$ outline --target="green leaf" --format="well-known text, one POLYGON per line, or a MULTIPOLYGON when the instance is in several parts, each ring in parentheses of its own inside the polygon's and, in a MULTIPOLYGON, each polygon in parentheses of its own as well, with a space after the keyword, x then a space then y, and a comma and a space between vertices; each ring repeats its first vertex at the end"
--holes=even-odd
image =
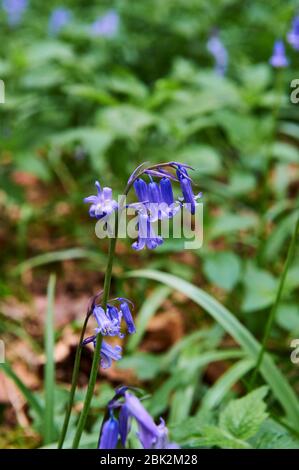
POLYGON ((217 426, 206 426, 203 431, 203 438, 196 442, 202 446, 215 446, 226 449, 249 449, 251 448, 250 444, 241 439, 237 438, 228 431, 217 426))
POLYGON ((242 307, 243 312, 250 312, 262 309, 270 306, 275 299, 276 292, 278 285, 277 281, 272 274, 264 270, 257 268, 252 262, 248 263, 244 275, 245 295, 242 307))
POLYGON ((160 370, 161 366, 161 358, 152 354, 143 352, 138 352, 133 355, 125 357, 117 364, 117 367, 121 369, 132 369, 136 375, 140 380, 150 380, 157 376, 160 370))
POLYGON ((223 214, 214 219, 211 229, 210 234, 210 238, 214 239, 220 236, 228 234, 232 232, 236 232, 242 230, 247 230, 253 228, 257 225, 257 217, 253 214, 234 214, 226 213, 228 214, 223 214))
POLYGON ((178 153, 175 157, 176 161, 180 161, 188 164, 193 167, 195 171, 191 173, 195 178, 200 175, 205 174, 210 175, 217 174, 221 168, 221 163, 220 156, 216 150, 212 147, 205 145, 194 145, 187 147, 182 151, 178 153))
POLYGON ((203 268, 205 274, 211 283, 214 283, 220 287, 227 290, 232 290, 238 281, 240 275, 241 269, 241 265, 238 256, 233 253, 229 252, 215 252, 207 257, 204 262, 203 268))
POLYGON ((293 337, 299 332, 299 307, 297 304, 285 303, 280 305, 279 305, 277 310, 276 321, 279 326, 285 330, 292 333, 293 337))
MULTIPOLYGON (((175 276, 163 272, 151 270, 138 270, 127 273, 127 277, 143 277, 161 282, 183 293, 205 310, 235 339, 247 354, 255 361, 257 361, 261 347, 261 345, 230 311, 211 296, 201 289, 194 285, 175 276)), ((269 354, 265 354, 261 366, 260 371, 265 380, 269 385, 273 394, 280 403, 287 415, 288 421, 295 426, 299 426, 299 403, 296 395, 288 383, 284 376, 277 367, 269 354)))
POLYGON ((260 427, 267 417, 265 401, 263 401, 268 391, 267 387, 262 387, 239 399, 232 400, 220 414, 219 423, 220 427, 230 432, 235 438, 246 440, 256 434, 260 427))

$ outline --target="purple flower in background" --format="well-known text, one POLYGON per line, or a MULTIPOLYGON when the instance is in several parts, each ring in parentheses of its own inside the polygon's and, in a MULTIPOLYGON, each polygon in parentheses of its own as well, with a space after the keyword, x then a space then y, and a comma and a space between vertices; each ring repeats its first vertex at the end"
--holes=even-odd
POLYGON ((119 429, 119 425, 118 421, 114 418, 112 413, 111 412, 110 418, 104 423, 101 436, 99 447, 99 449, 115 449, 117 445, 118 439, 119 429))
POLYGON ((28 0, 2 0, 2 4, 3 8, 7 15, 8 23, 11 26, 16 26, 21 22, 23 14, 27 8, 28 4, 28 0))
POLYGON ((291 31, 287 34, 287 39, 289 43, 295 50, 299 50, 299 15, 294 18, 292 23, 292 27, 291 31))
POLYGON ((219 33, 216 33, 212 34, 207 42, 207 49, 211 54, 214 58, 215 62, 215 69, 216 73, 220 75, 224 75, 227 69, 228 63, 228 53, 218 34, 219 33))
POLYGON ((274 44, 273 52, 271 58, 269 59, 269 63, 275 68, 283 68, 288 66, 289 62, 285 54, 285 48, 284 44, 282 40, 276 40, 274 44))
POLYGON ((71 18, 71 12, 67 9, 61 7, 53 10, 49 19, 48 30, 49 28, 49 34, 54 36, 58 35, 63 28, 68 24, 71 18))
POLYGON ((105 369, 111 367, 113 359, 115 361, 119 361, 122 357, 121 352, 122 354, 122 349, 120 345, 113 346, 103 340, 102 342, 100 355, 101 357, 101 366, 105 369))
POLYGON ((91 28, 91 32, 93 36, 99 37, 103 37, 112 38, 117 34, 119 26, 119 17, 118 13, 114 10, 109 10, 106 14, 100 17, 92 24, 91 28))
POLYGON ((85 198, 83 202, 90 204, 89 213, 90 217, 95 217, 93 218, 101 219, 106 216, 109 216, 113 211, 117 209, 118 206, 116 201, 112 199, 112 189, 108 187, 101 188, 100 183, 96 180, 97 195, 93 195, 85 198))

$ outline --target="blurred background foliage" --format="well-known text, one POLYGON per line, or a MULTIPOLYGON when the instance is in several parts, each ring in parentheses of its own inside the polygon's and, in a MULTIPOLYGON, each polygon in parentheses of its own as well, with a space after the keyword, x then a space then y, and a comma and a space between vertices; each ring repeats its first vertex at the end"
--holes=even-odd
MULTIPOLYGON (((298 207, 299 173, 299 107, 290 103, 290 81, 296 77, 299 61, 298 52, 286 45, 290 66, 277 70, 268 65, 275 39, 286 37, 298 5, 296 1, 177 0, 109 1, 70 1, 48 3, 30 0, 18 25, 9 26, 4 8, 0 12, 1 38, 0 77, 5 83, 5 104, 0 104, 0 207, 1 276, 0 283, 0 333, 6 344, 6 364, 0 376, 0 447, 35 447, 45 442, 43 378, 44 362, 56 362, 56 384, 48 384, 47 396, 55 394, 55 422, 52 429, 53 443, 62 421, 78 334, 89 298, 102 287, 107 241, 98 241, 81 199, 92 192, 95 179, 121 193, 132 170, 145 160, 154 163, 177 160, 194 166, 194 182, 204 195, 204 245, 200 250, 184 251, 181 240, 169 239, 154 252, 132 253, 129 240, 120 240, 115 267, 114 293, 134 299, 138 331, 124 347, 124 359, 100 378, 83 446, 95 446, 105 403, 112 395, 112 387, 122 382, 143 387, 150 395, 147 405, 155 417, 166 416, 174 439, 185 447, 298 447, 298 422, 285 422, 283 406, 275 391, 280 386, 260 376, 260 385, 268 384, 241 398, 248 391, 248 379, 254 364, 246 347, 224 325, 206 315, 204 306, 180 287, 180 279, 200 287, 232 312, 233 316, 259 341, 263 337, 267 316, 274 301, 298 207), (55 305, 55 356, 44 358, 44 320, 48 302, 46 292, 50 271, 57 274, 55 305), (226 75, 217 74, 206 42, 216 30, 229 55, 226 75), (126 279, 128 270, 142 268, 167 272, 177 277, 161 285, 139 274, 139 279, 126 279), (112 10, 119 18, 113 34, 92 35, 93 21, 112 10), (68 23, 55 34, 49 32, 49 18, 55 6, 70 9, 68 23)), ((290 360, 290 341, 299 336, 299 312, 298 303, 299 269, 297 249, 290 268, 268 347, 295 394, 299 391, 298 369, 290 360)), ((80 384, 85 387, 93 352, 85 349, 80 384)), ((78 389, 76 411, 80 410, 85 388, 78 389)))

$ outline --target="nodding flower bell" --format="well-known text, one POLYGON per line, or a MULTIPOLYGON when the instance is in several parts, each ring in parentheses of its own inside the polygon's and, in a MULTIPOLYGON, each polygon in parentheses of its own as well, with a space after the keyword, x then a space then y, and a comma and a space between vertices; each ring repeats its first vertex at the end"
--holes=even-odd
POLYGON ((112 198, 112 189, 108 187, 101 188, 100 183, 96 180, 95 185, 97 189, 97 195, 92 195, 85 198, 83 202, 90 204, 89 213, 90 217, 101 219, 106 216, 109 216, 112 212, 116 210, 118 206, 117 202, 112 198))
POLYGON ((288 66, 289 62, 286 56, 284 42, 281 40, 276 40, 274 44, 273 52, 271 57, 269 60, 270 64, 275 68, 283 68, 288 66))
POLYGON ((105 369, 109 368, 112 364, 112 360, 117 361, 121 359, 122 357, 122 349, 120 345, 113 346, 108 343, 104 340, 102 342, 100 355, 101 357, 101 366, 105 369))
POLYGON ((287 37, 287 39, 289 43, 295 50, 299 50, 299 15, 298 15, 293 19, 292 28, 288 34, 287 37))
POLYGON ((118 441, 119 427, 119 421, 114 418, 113 413, 114 412, 110 411, 110 418, 104 423, 100 440, 99 445, 99 449, 115 449, 117 445, 118 441))
POLYGON ((193 192, 192 186, 192 182, 185 167, 178 165, 177 170, 177 176, 180 183, 181 188, 184 200, 184 202, 188 210, 190 210, 191 214, 195 214, 195 210, 197 201, 197 199, 201 197, 201 193, 195 196, 193 192))
POLYGON ((171 449, 180 448, 177 444, 169 442, 168 434, 168 430, 163 419, 160 419, 160 424, 156 425, 153 419, 141 402, 135 395, 128 391, 128 387, 121 387, 116 390, 116 395, 108 404, 108 418, 105 422, 100 435, 100 448, 103 448, 101 442, 105 443, 107 438, 108 432, 112 430, 111 413, 113 413, 113 420, 115 414, 119 408, 118 421, 118 427, 113 422, 113 429, 115 432, 113 435, 113 445, 116 446, 118 441, 115 444, 115 434, 117 429, 122 446, 125 447, 126 441, 131 428, 131 421, 135 420, 137 424, 138 428, 137 436, 141 444, 144 449, 171 449))
POLYGON ((124 319, 126 323, 129 334, 132 334, 136 332, 136 328, 134 322, 130 309, 128 301, 125 299, 120 299, 121 301, 120 306, 120 310, 124 319))
POLYGON ((163 243, 163 239, 161 237, 157 236, 152 226, 150 216, 142 211, 138 215, 138 239, 132 244, 132 248, 137 251, 139 251, 146 247, 149 249, 154 249, 163 243))

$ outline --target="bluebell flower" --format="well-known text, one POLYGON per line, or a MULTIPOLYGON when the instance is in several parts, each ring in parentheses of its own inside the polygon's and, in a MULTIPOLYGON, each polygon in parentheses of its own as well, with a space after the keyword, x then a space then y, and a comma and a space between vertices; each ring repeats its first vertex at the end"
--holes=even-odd
POLYGON ((148 186, 146 182, 143 179, 139 178, 133 184, 136 195, 139 201, 140 202, 145 203, 149 201, 148 186))
POLYGON ((119 426, 118 420, 115 419, 112 412, 110 414, 110 418, 104 423, 102 431, 99 445, 99 449, 115 449, 117 445, 118 442, 119 426))
POLYGON ((156 424, 151 416, 143 406, 136 396, 135 396, 130 393, 126 392, 125 395, 125 404, 129 415, 133 417, 137 421, 138 427, 138 437, 144 449, 151 449, 156 441, 158 437, 158 430, 156 424))
POLYGON ((93 36, 97 37, 101 37, 112 38, 117 34, 119 26, 119 16, 117 12, 113 10, 109 10, 106 14, 97 19, 91 26, 91 32, 93 36))
POLYGON ((121 359, 122 357, 122 350, 121 346, 117 345, 113 346, 108 343, 104 340, 102 342, 100 355, 101 357, 101 366, 102 366, 104 370, 112 366, 112 361, 117 361, 121 359))
POLYGON ((131 419, 128 408, 124 403, 121 407, 119 415, 119 429, 121 441, 122 445, 125 446, 128 434, 129 434, 131 426, 131 419))
MULTIPOLYGON (((120 345, 113 346, 108 343, 104 340, 102 340, 100 356, 101 360, 100 359, 100 364, 104 369, 109 368, 112 364, 112 360, 117 361, 121 359, 122 357, 122 349, 120 345)), ((85 345, 92 343, 94 343, 93 344, 95 348, 97 336, 96 334, 85 339, 84 340, 82 344, 85 345)))
POLYGON ((49 31, 49 34, 54 36, 58 35, 63 28, 68 24, 71 18, 71 13, 68 9, 62 7, 54 9, 50 16, 49 21, 48 27, 49 31))
POLYGON ((28 1, 26 0, 2 0, 2 4, 3 8, 7 15, 8 24, 13 27, 13 26, 17 26, 21 21, 24 13, 26 10, 28 5, 28 1))
POLYGON ((132 244, 132 248, 137 251, 139 251, 146 247, 149 249, 154 249, 163 243, 163 239, 155 233, 154 229, 152 225, 151 220, 148 214, 141 210, 138 215, 138 236, 137 240, 132 244))
POLYGON ((289 62, 286 56, 285 52, 285 48, 284 44, 282 40, 276 40, 274 44, 273 52, 271 58, 269 59, 269 63, 275 68, 283 68, 288 66, 289 62))
MULTIPOLYGON (((106 423, 111 423, 111 413, 119 409, 118 422, 118 426, 114 425, 114 431, 116 435, 116 427, 122 444, 124 448, 131 428, 132 419, 136 421, 138 428, 137 436, 141 444, 144 449, 171 449, 180 448, 177 444, 169 442, 168 434, 168 430, 163 419, 160 419, 160 424, 156 425, 153 419, 141 402, 135 395, 128 391, 128 387, 121 387, 116 390, 116 396, 108 403, 108 410, 110 418, 106 421, 103 427, 100 438, 100 442, 105 442, 106 435, 106 423)), ((113 445, 116 446, 115 439, 115 434, 114 436, 113 445)))
POLYGON ((181 188, 183 196, 183 201, 188 209, 190 210, 191 214, 195 214, 195 212, 197 201, 201 196, 201 193, 194 195, 192 187, 192 182, 185 167, 178 164, 177 169, 177 175, 181 188))
POLYGON ((299 15, 293 19, 292 27, 291 31, 287 34, 287 38, 289 43, 295 50, 299 50, 299 15))
POLYGON ((112 189, 108 187, 101 188, 100 183, 96 180, 97 195, 92 195, 85 198, 84 201, 86 203, 91 204, 89 211, 89 215, 94 218, 101 219, 106 216, 109 216, 112 212, 116 210, 118 206, 117 202, 112 198, 112 189))
POLYGON ((130 309, 128 301, 125 299, 121 299, 120 308, 120 310, 124 319, 126 323, 129 334, 132 334, 136 332, 136 328, 134 322, 130 309))
POLYGON ((226 49, 224 45, 219 37, 217 33, 213 33, 207 42, 207 48, 208 50, 214 58, 215 62, 215 69, 216 73, 220 75, 224 75, 227 69, 228 63, 228 54, 226 49))
POLYGON ((120 332, 121 322, 121 316, 117 310, 117 315, 113 316, 111 315, 112 307, 107 308, 107 312, 105 312, 103 308, 99 306, 95 306, 93 313, 99 327, 95 329, 96 333, 100 333, 104 336, 118 336, 122 338, 123 334, 120 332))

